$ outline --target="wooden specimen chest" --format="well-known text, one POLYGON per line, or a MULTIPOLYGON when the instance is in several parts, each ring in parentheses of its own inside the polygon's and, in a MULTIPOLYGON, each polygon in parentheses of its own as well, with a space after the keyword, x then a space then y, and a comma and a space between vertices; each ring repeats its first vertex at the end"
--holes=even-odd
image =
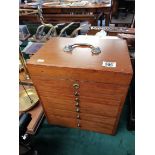
POLYGON ((68 38, 63 38, 57 37, 50 40, 29 60, 27 64, 30 75, 42 102, 45 114, 49 124, 53 124, 73 128, 77 128, 109 134, 115 134, 124 102, 127 94, 129 85, 132 77, 132 69, 126 41, 119 39, 103 39, 92 36, 82 36, 84 37, 68 38), (64 46, 73 44, 77 44, 71 52, 64 52, 64 46), (100 47, 101 53, 93 54, 92 51, 93 46, 100 47), (85 45, 79 46, 78 43, 85 43, 93 45, 88 47, 85 45))

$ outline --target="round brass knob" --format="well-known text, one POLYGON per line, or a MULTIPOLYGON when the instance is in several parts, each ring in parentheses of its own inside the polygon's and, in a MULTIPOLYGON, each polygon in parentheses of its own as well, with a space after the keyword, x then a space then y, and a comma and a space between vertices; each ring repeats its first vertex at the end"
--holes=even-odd
POLYGON ((81 118, 80 117, 79 113, 78 115, 77 113, 77 119, 81 118))
POLYGON ((78 122, 77 127, 80 127, 80 123, 79 124, 78 122))
POLYGON ((78 83, 74 83, 73 86, 76 90, 77 89, 79 88, 79 84, 78 83))
POLYGON ((75 96, 79 96, 79 93, 77 92, 74 93, 75 96))
POLYGON ((80 112, 80 108, 76 108, 76 112, 80 112))
POLYGON ((76 102, 79 102, 79 98, 77 96, 75 99, 76 102))
POLYGON ((79 106, 79 102, 76 102, 75 105, 76 106, 78 107, 79 106))

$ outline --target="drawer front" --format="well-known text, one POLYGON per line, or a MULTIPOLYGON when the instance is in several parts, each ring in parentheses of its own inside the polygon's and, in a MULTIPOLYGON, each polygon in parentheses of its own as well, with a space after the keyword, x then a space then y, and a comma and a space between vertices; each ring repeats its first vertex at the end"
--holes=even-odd
MULTIPOLYGON (((120 102, 121 100, 106 99, 102 96, 99 98, 92 96, 94 95, 90 96, 85 96, 81 95, 80 91, 79 94, 80 102, 83 102, 81 101, 95 104, 107 105, 112 106, 119 106, 120 104, 120 102)), ((58 101, 64 103, 66 101, 74 103, 75 97, 73 91, 72 94, 66 93, 67 94, 55 93, 57 92, 43 91, 45 90, 38 88, 40 89, 37 89, 40 95, 40 96, 47 97, 53 100, 53 98, 57 100, 60 100, 58 101), (60 97, 59 98, 59 99, 56 98, 60 97)))
POLYGON ((113 126, 105 124, 101 124, 88 121, 81 120, 80 123, 81 127, 79 128, 86 130, 94 131, 97 132, 109 134, 113 134, 113 126))
POLYGON ((98 132, 110 134, 112 134, 113 128, 113 126, 111 125, 101 123, 97 123, 83 120, 78 120, 70 118, 62 117, 54 115, 49 115, 48 118, 48 123, 51 124, 63 126, 67 127, 76 128, 87 130, 98 132), (79 123, 79 127, 78 125, 79 123))
POLYGON ((44 106, 45 111, 51 112, 47 109, 52 108, 60 109, 70 111, 74 111, 74 113, 77 109, 75 105, 76 103, 75 99, 78 98, 80 112, 85 113, 86 113, 105 116, 116 117, 118 113, 120 102, 122 95, 118 95, 119 93, 123 91, 123 87, 122 89, 117 88, 117 86, 115 86, 104 84, 101 83, 101 85, 97 83, 96 86, 94 82, 91 86, 89 83, 83 82, 76 82, 77 83, 79 84, 79 88, 77 89, 74 88, 75 81, 65 80, 54 80, 48 79, 47 81, 43 80, 38 80, 38 78, 35 82, 36 87, 41 99, 44 106), (76 91, 78 94, 78 96, 75 96, 76 91), (116 98, 117 94, 120 98, 116 98), (113 96, 113 99, 110 98, 113 96), (89 89, 86 88, 88 87, 89 89))
POLYGON ((131 72, 125 73, 108 71, 107 72, 99 71, 99 72, 94 70, 88 69, 68 68, 68 67, 66 68, 62 66, 57 67, 51 66, 45 65, 47 66, 41 65, 32 65, 28 63, 27 64, 28 70, 30 74, 32 79, 36 78, 45 78, 45 76, 48 80, 48 78, 59 79, 70 79, 84 81, 92 81, 96 82, 96 81, 105 83, 120 84, 126 86, 128 86, 130 83, 132 77, 132 73, 131 72))
POLYGON ((125 94, 127 87, 118 85, 109 84, 89 82, 85 82, 68 80, 60 80, 48 79, 40 78, 38 79, 33 79, 33 81, 39 92, 40 90, 40 94, 44 95, 45 96, 53 96, 51 95, 57 96, 61 96, 75 98, 75 93, 77 90, 79 94, 81 99, 91 100, 92 103, 97 103, 113 105, 119 105, 120 103, 120 101, 125 94), (77 83, 79 84, 79 88, 78 90, 74 89, 73 84, 77 83))
POLYGON ((64 110, 53 108, 49 108, 48 113, 50 110, 50 115, 54 115, 62 117, 70 118, 75 119, 79 119, 89 121, 100 123, 106 123, 104 124, 114 125, 114 124, 116 120, 116 118, 112 117, 101 116, 92 114, 85 113, 81 113, 81 112, 77 114, 76 112, 64 110))
MULTIPOLYGON (((119 101, 120 101, 122 97, 123 96, 126 89, 126 87, 118 85, 108 84, 101 83, 95 82, 97 83, 89 82, 79 82, 80 88, 80 96, 82 97, 86 97, 91 99, 91 100, 95 99, 97 102, 101 100, 100 99, 112 101, 110 100, 119 101)), ((108 104, 114 105, 118 103, 118 102, 114 103, 110 103, 108 104)))
POLYGON ((56 115, 50 114, 47 116, 47 120, 49 124, 60 125, 60 126, 69 127, 76 128, 77 126, 77 120, 75 119, 67 118, 58 116, 56 115))
MULTIPOLYGON (((92 114, 97 115, 113 117, 116 117, 118 113, 119 107, 120 106, 115 106, 100 104, 96 104, 89 102, 82 102, 81 100, 79 107, 79 112, 84 113, 92 114)), ((51 113, 49 112, 53 110, 51 109, 58 109, 65 110, 69 111, 76 112, 77 108, 75 105, 75 104, 71 99, 66 100, 66 99, 56 97, 56 96, 52 98, 41 96, 40 96, 42 103, 46 112, 51 113)))

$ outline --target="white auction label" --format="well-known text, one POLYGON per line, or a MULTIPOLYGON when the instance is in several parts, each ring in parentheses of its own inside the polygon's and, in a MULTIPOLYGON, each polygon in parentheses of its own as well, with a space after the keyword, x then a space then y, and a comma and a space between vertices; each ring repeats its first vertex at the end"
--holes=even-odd
POLYGON ((112 67, 110 68, 116 67, 116 62, 111 62, 103 61, 102 66, 107 67, 112 67))
POLYGON ((44 59, 37 59, 37 62, 44 62, 44 59))

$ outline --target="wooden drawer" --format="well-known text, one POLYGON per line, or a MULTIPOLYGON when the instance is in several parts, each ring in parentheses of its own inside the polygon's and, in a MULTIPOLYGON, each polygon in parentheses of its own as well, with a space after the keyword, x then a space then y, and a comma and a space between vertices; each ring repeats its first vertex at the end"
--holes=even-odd
MULTIPOLYGON (((96 115, 108 116, 112 117, 116 117, 118 112, 120 102, 122 95, 120 95, 120 92, 124 91, 124 88, 119 86, 113 86, 108 84, 98 83, 91 83, 91 87, 89 83, 85 82, 79 82, 80 84, 79 92, 80 106, 80 112, 84 113, 88 113, 96 115), (90 88, 87 91, 86 87, 90 88), (100 90, 94 90, 98 88, 100 90), (108 93, 110 94, 108 97, 108 93), (95 89, 92 88, 95 87, 95 89)), ((70 111, 74 111, 76 110, 75 105, 75 100, 73 84, 75 82, 68 80, 51 80, 51 79, 46 81, 45 79, 40 80, 36 79, 38 80, 34 82, 36 83, 37 81, 37 90, 44 106, 45 111, 49 111, 48 108, 59 109, 70 111)))
MULTIPOLYGON (((100 104, 94 104, 90 102, 82 102, 81 100, 80 105, 80 112, 83 113, 87 113, 97 115, 105 116, 116 117, 118 112, 119 106, 115 106, 100 104)), ((76 107, 74 102, 71 100, 64 100, 63 98, 57 97, 55 95, 55 98, 43 97, 41 95, 41 100, 44 108, 46 112, 47 112, 51 113, 49 112, 53 109, 59 109, 64 110, 71 111, 75 112, 76 111, 76 107)))
POLYGON ((113 126, 111 125, 106 124, 102 123, 97 123, 83 120, 79 120, 79 121, 76 119, 69 118, 57 116, 55 115, 48 115, 47 120, 48 118, 48 123, 56 125, 65 126, 65 127, 78 128, 86 130, 94 131, 103 133, 112 134, 113 130, 113 126), (80 123, 80 127, 77 126, 78 123, 80 123))
MULTIPOLYGON (((107 84, 101 83, 95 82, 97 83, 91 82, 83 82, 79 81, 76 83, 79 83, 80 87, 78 90, 81 99, 91 100, 91 102, 96 103, 106 104, 113 105, 118 105, 120 104, 119 100, 120 101, 124 95, 124 92, 127 88, 123 86, 117 85, 107 84)), ((75 98, 74 95, 75 91, 73 87, 73 84, 77 81, 65 80, 58 80, 39 78, 41 79, 34 80, 35 85, 37 85, 37 89, 41 95, 42 94, 44 96, 50 96, 54 95, 54 96, 58 95, 63 96, 74 98, 75 98)))
MULTIPOLYGON (((90 121, 94 122, 107 124, 112 125, 114 125, 116 118, 112 117, 101 116, 92 114, 84 113, 79 113, 80 119, 83 120, 90 121)), ((76 112, 64 110, 52 108, 50 108, 48 109, 48 113, 50 113, 52 115, 54 115, 67 118, 77 119, 77 115, 78 115, 76 112)))
MULTIPOLYGON (((90 103, 90 102, 94 104, 101 104, 115 106, 119 106, 120 102, 120 100, 116 100, 104 98, 103 97, 97 98, 96 98, 92 96, 84 96, 80 95, 79 98, 81 102, 86 102, 90 103)), ((60 94, 58 95, 58 93, 45 92, 38 90, 38 94, 39 92, 40 96, 44 97, 47 97, 53 100, 51 100, 52 102, 55 98, 57 99, 59 97, 60 100, 59 101, 60 103, 64 103, 64 101, 68 101, 69 102, 74 103, 75 99, 75 96, 74 95, 66 94, 60 94)))
POLYGON ((86 121, 81 120, 81 128, 80 126, 81 129, 93 131, 103 133, 109 134, 113 134, 113 126, 105 124, 101 124, 92 122, 86 121))
POLYGON ((32 79, 38 79, 42 78, 51 79, 72 79, 82 81, 88 81, 97 82, 95 81, 103 82, 109 84, 119 84, 123 86, 128 86, 129 82, 131 79, 132 78, 128 76, 130 75, 124 74, 123 74, 112 72, 107 72, 106 74, 102 73, 103 74, 94 71, 89 70, 90 73, 86 72, 86 70, 85 69, 81 70, 77 69, 74 69, 74 73, 72 69, 68 68, 49 66, 44 67, 46 66, 38 65, 37 67, 34 65, 27 64, 28 68, 29 71, 32 79))
POLYGON ((124 94, 124 92, 126 89, 126 87, 118 85, 111 84, 107 84, 98 82, 79 82, 80 86, 79 92, 80 90, 80 96, 84 97, 88 97, 98 99, 98 98, 114 100, 120 100, 124 94))

